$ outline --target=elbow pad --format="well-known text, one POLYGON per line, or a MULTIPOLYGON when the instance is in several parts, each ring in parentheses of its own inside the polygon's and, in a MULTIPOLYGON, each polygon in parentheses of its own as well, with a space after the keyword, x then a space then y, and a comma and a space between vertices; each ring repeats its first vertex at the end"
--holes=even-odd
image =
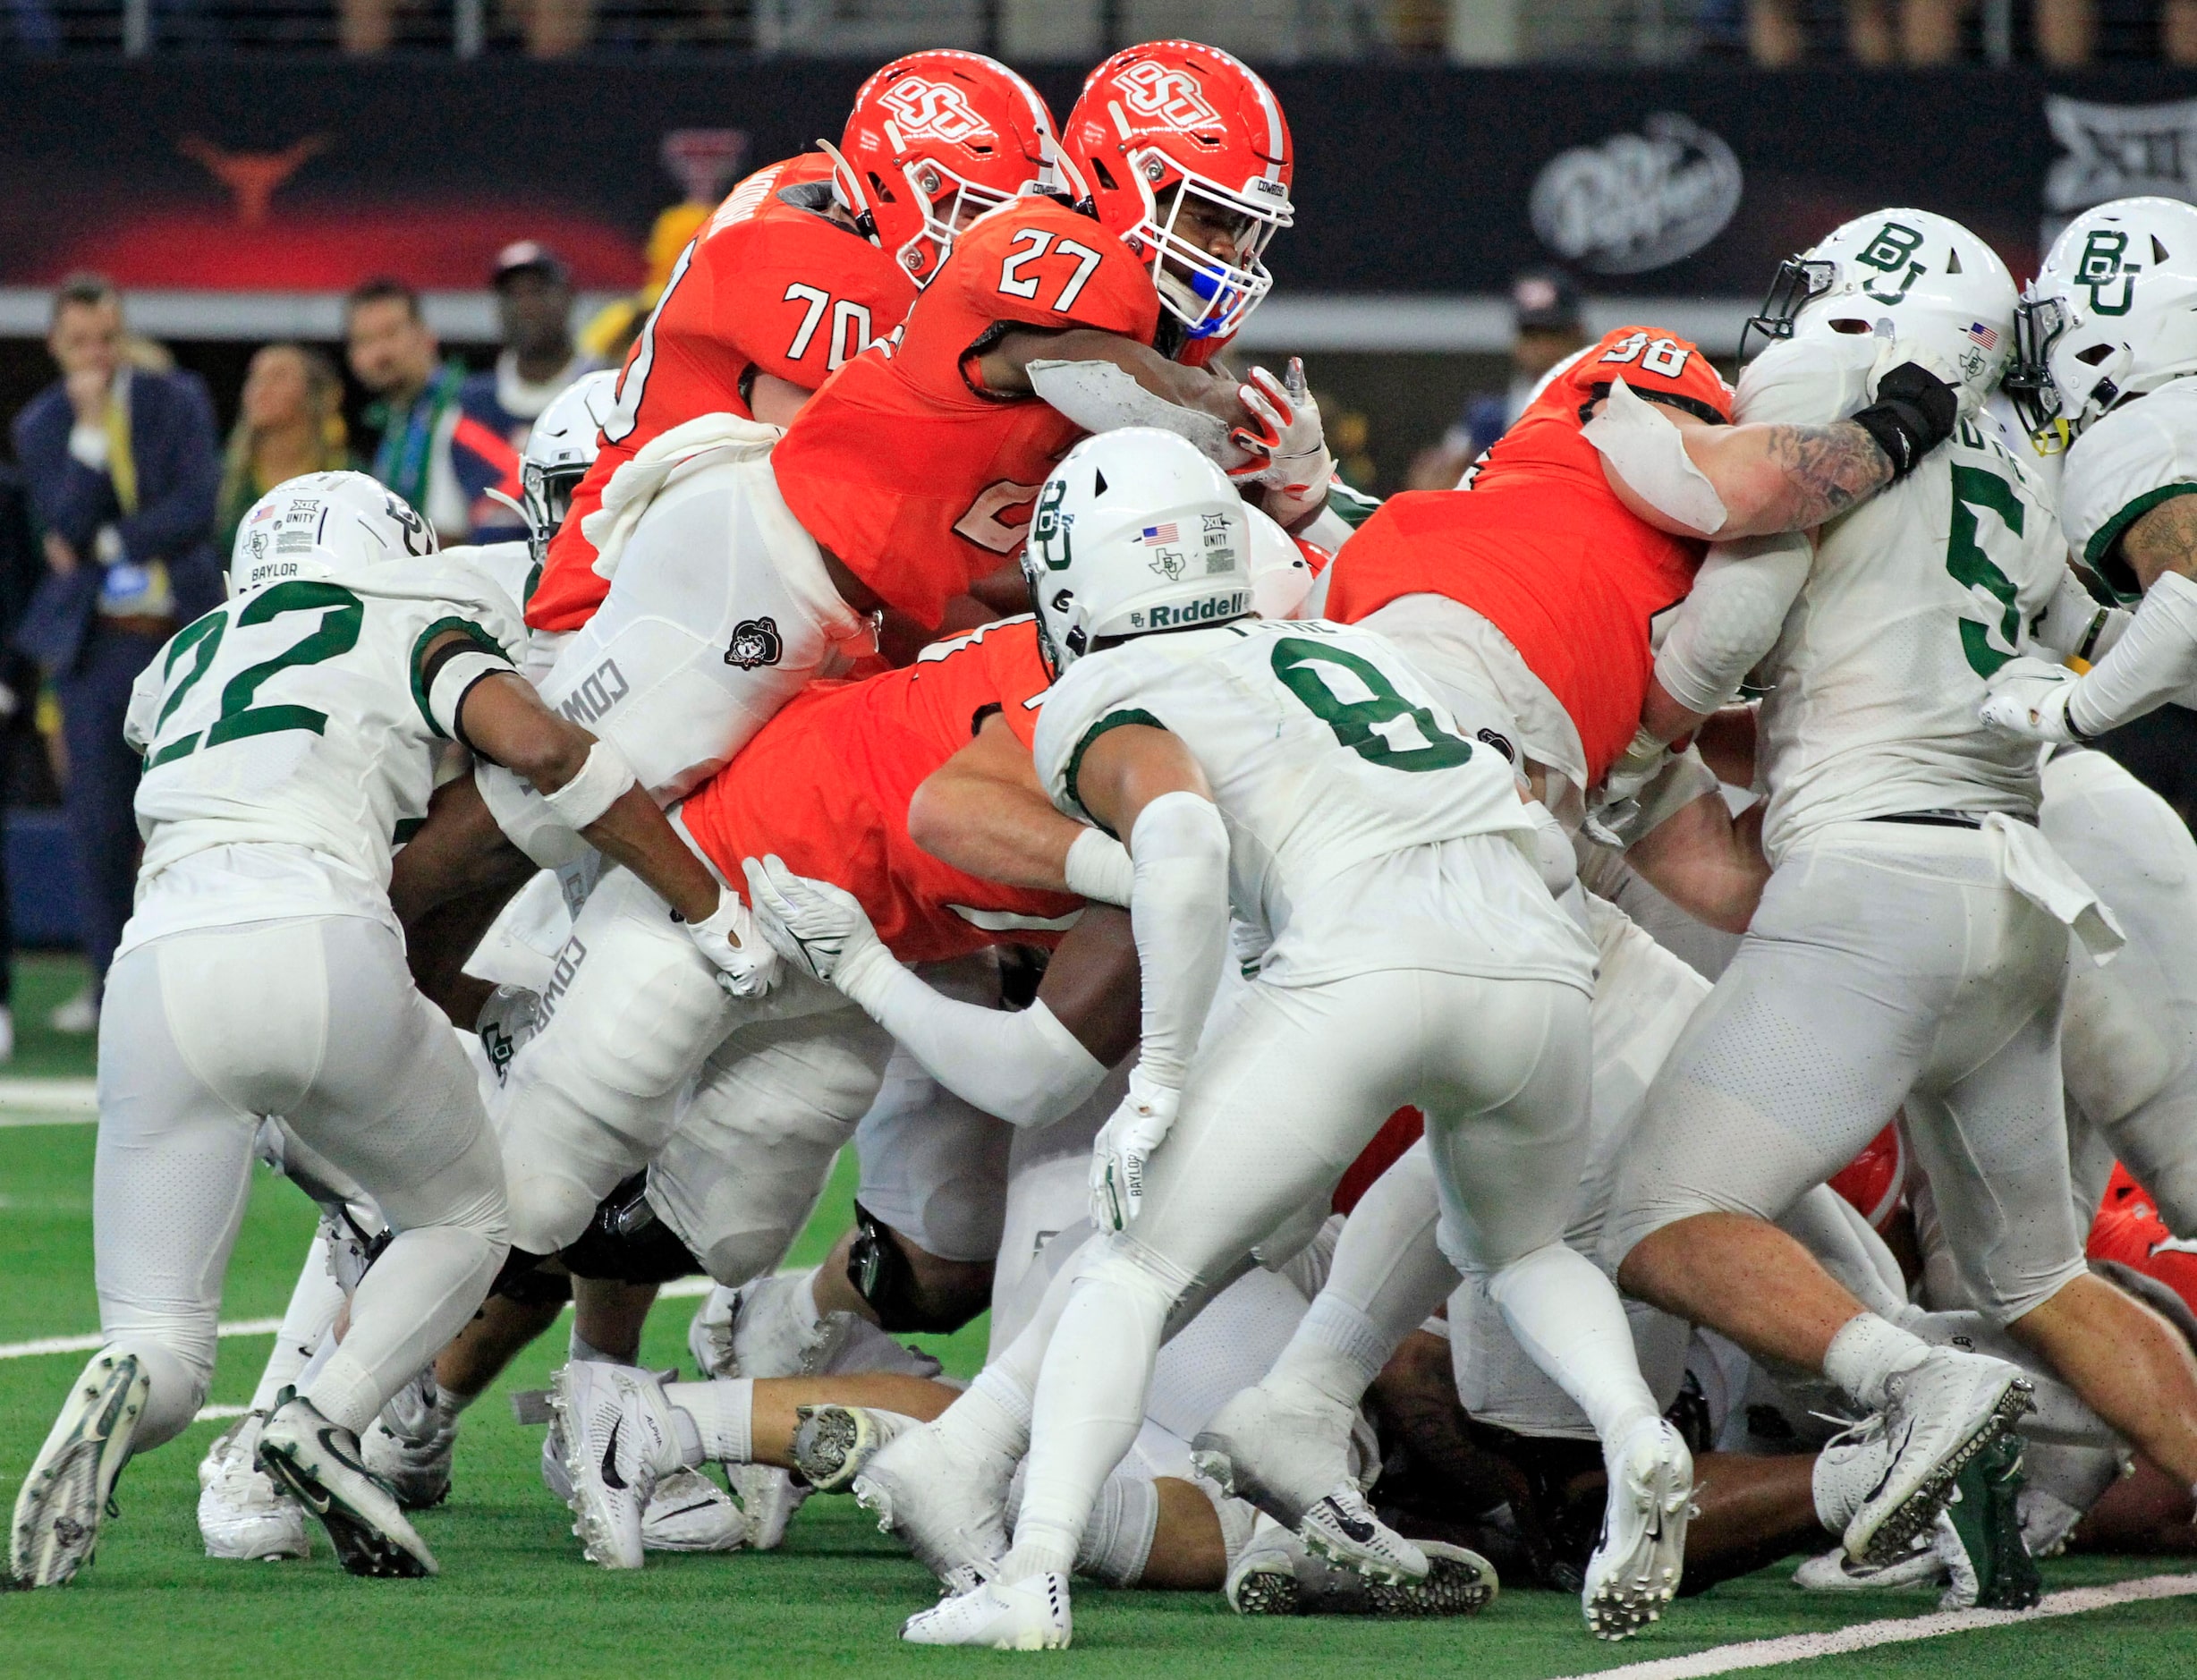
POLYGON ((1959 418, 1959 397, 1955 388, 1919 364, 1910 361, 1888 370, 1878 383, 1876 400, 1854 414, 1852 419, 1872 437, 1891 463, 1893 482, 1904 479, 1932 451, 1951 436, 1959 418))
POLYGON ((1583 435, 1634 493, 1675 522, 1711 537, 1726 523, 1728 513, 1714 484, 1691 459, 1682 430, 1633 392, 1621 378, 1613 381, 1604 411, 1583 428, 1583 435))

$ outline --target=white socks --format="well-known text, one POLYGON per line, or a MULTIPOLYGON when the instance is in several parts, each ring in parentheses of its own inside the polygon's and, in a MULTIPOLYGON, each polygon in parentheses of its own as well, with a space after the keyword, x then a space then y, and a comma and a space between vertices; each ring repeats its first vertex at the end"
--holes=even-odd
POLYGON ((1598 1267, 1559 1241, 1534 1251, 1490 1276, 1488 1289, 1520 1346, 1582 1409, 1609 1454, 1619 1450, 1632 1428, 1661 1413, 1641 1375, 1629 1321, 1614 1286, 1598 1267))
POLYGON ((753 1379, 727 1379, 665 1385, 664 1393, 672 1409, 674 1428, 679 1440, 683 1463, 691 1466, 706 1460, 737 1464, 751 1463, 753 1379))
POLYGON ((270 1413, 282 1387, 301 1384, 303 1368, 332 1327, 344 1298, 332 1271, 327 1233, 324 1226, 317 1228, 277 1333, 276 1342, 250 1402, 250 1411, 270 1413))
POLYGON ((1880 1410, 1886 1400, 1886 1383, 1888 1377, 1920 1363, 1930 1353, 1929 1345, 1918 1336, 1866 1311, 1847 1321, 1835 1335, 1824 1358, 1824 1375, 1869 1412, 1880 1410))
POLYGON ((1347 1302, 1324 1290, 1312 1302, 1276 1365, 1275 1376, 1293 1376, 1348 1409, 1355 1409, 1394 1350, 1392 1342, 1367 1314, 1347 1302))

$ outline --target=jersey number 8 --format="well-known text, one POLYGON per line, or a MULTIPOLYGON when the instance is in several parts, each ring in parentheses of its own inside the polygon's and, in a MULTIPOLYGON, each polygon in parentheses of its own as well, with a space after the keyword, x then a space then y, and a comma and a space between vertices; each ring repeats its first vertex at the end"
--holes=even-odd
POLYGON ((1412 703, 1373 664, 1344 649, 1292 636, 1277 642, 1270 661, 1275 675, 1302 703, 1333 731, 1339 743, 1373 765, 1410 772, 1435 771, 1463 766, 1472 755, 1472 744, 1443 729, 1429 709, 1412 703), (1344 700, 1337 692, 1362 687, 1367 698, 1344 700))

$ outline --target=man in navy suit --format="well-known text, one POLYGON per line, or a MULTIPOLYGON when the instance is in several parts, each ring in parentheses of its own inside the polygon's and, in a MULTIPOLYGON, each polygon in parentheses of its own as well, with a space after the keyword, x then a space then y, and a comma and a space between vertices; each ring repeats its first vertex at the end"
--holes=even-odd
POLYGON ((56 293, 47 345, 63 375, 17 414, 12 434, 47 567, 15 636, 17 646, 38 661, 58 693, 68 764, 66 806, 79 873, 82 943, 95 976, 90 994, 57 1011, 55 1025, 88 1031, 96 1022, 97 994, 131 904, 138 840, 131 807, 140 766, 122 738, 123 719, 135 677, 174 631, 222 600, 221 563, 211 544, 219 469, 211 401, 198 376, 131 365, 117 293, 101 277, 73 276, 56 293))

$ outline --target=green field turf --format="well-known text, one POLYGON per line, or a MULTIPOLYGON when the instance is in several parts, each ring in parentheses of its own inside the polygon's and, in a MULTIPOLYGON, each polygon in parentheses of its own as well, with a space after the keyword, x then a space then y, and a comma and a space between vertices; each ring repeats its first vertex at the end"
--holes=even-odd
MULTIPOLYGON (((560 1327, 468 1414, 453 1498, 418 1524, 445 1566, 433 1582, 359 1582, 342 1574, 316 1530, 316 1556, 305 1564, 216 1565, 202 1557, 194 1524, 195 1464, 221 1423, 199 1422, 175 1444, 130 1466, 96 1564, 63 1591, 0 1595, 0 1676, 511 1676, 515 1680, 953 1674, 1031 1667, 1127 1680, 1203 1676, 1470 1676, 1472 1680, 1537 1680, 1935 1608, 1926 1592, 1830 1600, 1793 1591, 1783 1565, 1688 1601, 1650 1636, 1612 1648, 1589 1639, 1572 1599, 1537 1591, 1507 1592, 1478 1620, 1430 1624, 1240 1620, 1214 1595, 1113 1592, 1079 1584, 1075 1649, 1045 1657, 912 1650, 894 1638, 900 1621, 932 1597, 929 1577, 847 1499, 811 1500, 776 1554, 655 1559, 639 1574, 612 1575, 586 1565, 536 1470, 541 1432, 513 1422, 506 1392, 543 1385, 564 1340, 560 1327)), ((2187 1598, 1872 1650, 1778 1669, 1825 1680, 2185 1677, 2197 1673, 2197 1600, 2187 1598)), ((0 1127, 0 1344, 96 1330, 89 1220, 92 1126, 0 1127)), ((313 1221, 308 1203, 284 1183, 261 1176, 230 1274, 225 1320, 279 1315, 313 1221)), ((0 1509, 6 1509, 81 1353, 0 1359, 0 1509)), ((2176 1560, 2088 1558, 2046 1565, 2049 1590, 2182 1570, 2176 1560)), ((247 1401, 269 1337, 225 1338, 211 1402, 247 1401)), ((683 1363, 687 1301, 670 1301, 652 1320, 644 1355, 656 1364, 683 1363)), ((819 1254, 845 1220, 853 1189, 843 1166, 800 1256, 819 1254)), ((963 1374, 981 1354, 980 1325, 936 1346, 963 1374)))

